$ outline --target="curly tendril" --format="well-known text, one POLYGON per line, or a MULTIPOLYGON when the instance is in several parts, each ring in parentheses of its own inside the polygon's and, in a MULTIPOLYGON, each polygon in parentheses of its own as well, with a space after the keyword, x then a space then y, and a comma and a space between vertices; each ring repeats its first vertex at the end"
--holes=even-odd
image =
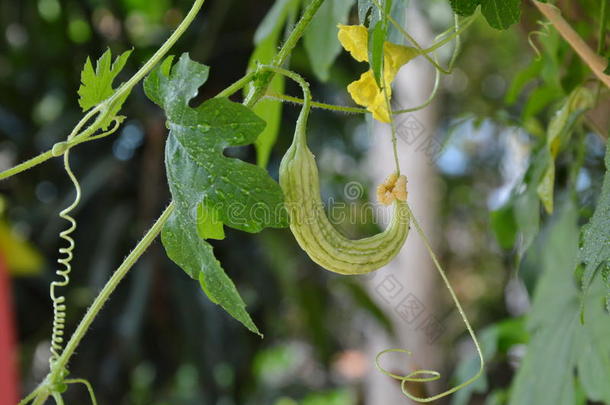
POLYGON ((538 30, 532 31, 528 34, 528 42, 530 46, 536 54, 535 61, 540 61, 542 58, 542 54, 538 46, 534 41, 534 36, 543 37, 549 37, 550 33, 550 27, 552 27, 552 23, 549 21, 538 21, 538 24, 542 27, 538 30))
POLYGON ((384 374, 401 382, 401 389, 404 395, 413 401, 425 403, 434 401, 447 396, 471 384, 475 381, 482 375, 485 365, 484 359, 480 345, 475 333, 440 263, 421 227, 413 214, 411 208, 407 205, 410 217, 417 231, 425 245, 445 285, 448 290, 472 340, 478 355, 480 363, 479 369, 472 377, 458 385, 432 396, 426 397, 417 397, 409 392, 406 385, 409 382, 423 383, 433 381, 440 379, 441 375, 438 371, 432 370, 417 370, 405 375, 393 374, 381 366, 380 361, 381 357, 388 353, 404 353, 410 356, 413 352, 403 349, 388 349, 379 353, 376 358, 376 367, 384 374))
POLYGON ((74 186, 76 194, 75 198, 71 204, 59 213, 59 217, 67 221, 69 225, 64 231, 60 232, 59 237, 67 243, 64 247, 59 248, 60 257, 57 262, 63 267, 59 269, 55 272, 59 279, 50 283, 50 295, 53 306, 53 325, 51 343, 51 356, 49 360, 51 368, 57 360, 63 349, 64 333, 67 307, 65 296, 57 294, 56 288, 61 287, 66 287, 70 281, 71 265, 75 243, 71 235, 75 230, 77 226, 77 222, 70 214, 76 207, 79 203, 81 198, 81 189, 79 183, 71 169, 69 159, 69 150, 64 151, 64 164, 65 170, 74 186))
MULTIPOLYGON (((67 243, 64 247, 59 248, 60 257, 58 262, 62 268, 56 270, 56 275, 60 278, 50 283, 50 295, 53 307, 53 324, 51 342, 51 356, 49 360, 51 368, 60 356, 63 349, 65 323, 67 306, 65 296, 57 294, 56 289, 59 287, 66 287, 70 282, 71 264, 75 243, 71 235, 75 230, 77 226, 77 221, 69 214, 76 208, 80 201, 81 197, 81 187, 70 166, 69 155, 70 148, 76 144, 70 145, 70 141, 74 139, 74 136, 70 135, 67 141, 57 143, 53 146, 52 151, 53 155, 59 156, 63 154, 64 160, 64 168, 70 179, 73 184, 76 193, 75 198, 71 204, 59 213, 59 217, 67 221, 69 225, 64 231, 60 232, 59 237, 67 243)), ((115 117, 113 121, 113 126, 108 130, 97 135, 87 138, 86 141, 98 139, 111 135, 119 128, 122 118, 115 117)))
POLYGON ((72 384, 81 384, 85 386, 87 390, 92 403, 92 405, 97 405, 98 403, 92 386, 90 382, 84 379, 66 379, 64 382, 69 385, 72 384))

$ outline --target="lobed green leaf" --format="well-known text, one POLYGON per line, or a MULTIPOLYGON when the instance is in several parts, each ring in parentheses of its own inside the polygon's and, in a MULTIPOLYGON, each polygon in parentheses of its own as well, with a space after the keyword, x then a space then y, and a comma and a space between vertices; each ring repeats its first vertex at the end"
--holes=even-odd
POLYGON ((193 61, 184 53, 173 67, 173 58, 168 58, 145 79, 144 88, 147 96, 165 110, 170 131, 166 146, 165 160, 168 182, 176 210, 163 230, 162 239, 168 256, 193 278, 198 279, 209 298, 223 308, 252 331, 259 333, 246 311, 245 306, 234 285, 221 268, 205 238, 223 239, 224 235, 223 225, 250 232, 258 232, 266 227, 284 227, 288 225, 281 188, 262 168, 224 155, 226 147, 252 144, 265 126, 265 122, 244 105, 222 98, 211 99, 194 108, 188 105, 192 98, 197 95, 198 89, 208 78, 209 68, 193 61))
MULTIPOLYGON (((84 112, 97 105, 111 97, 116 91, 113 87, 113 83, 115 79, 124 67, 132 51, 129 50, 119 55, 111 64, 112 56, 109 48, 98 60, 94 69, 91 59, 88 57, 81 73, 81 84, 78 90, 79 100, 79 104, 84 112)), ((106 129, 115 117, 125 100, 128 96, 130 92, 125 92, 122 96, 116 99, 111 105, 104 121, 101 125, 102 129, 106 129)))

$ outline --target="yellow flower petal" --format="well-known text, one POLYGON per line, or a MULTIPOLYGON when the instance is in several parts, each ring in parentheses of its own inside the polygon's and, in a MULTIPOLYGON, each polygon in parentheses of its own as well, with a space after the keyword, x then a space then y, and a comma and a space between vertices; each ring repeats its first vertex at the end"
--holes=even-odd
POLYGON ((366 27, 362 25, 348 25, 338 24, 339 31, 338 34, 338 38, 343 48, 351 54, 353 58, 360 62, 368 62, 368 31, 366 27))
POLYGON ((372 70, 369 70, 361 75, 360 79, 351 83, 347 88, 353 100, 358 104, 365 107, 371 112, 373 113, 373 117, 379 121, 388 123, 390 122, 390 118, 384 94, 380 90, 374 78, 372 70))
POLYGON ((375 98, 380 91, 374 79, 373 72, 370 70, 361 75, 361 76, 358 80, 353 82, 348 85, 347 89, 354 101, 358 104, 366 107, 374 102, 375 98))
MULTIPOLYGON (((367 108, 378 121, 387 123, 391 121, 385 93, 379 87, 374 78, 373 71, 369 71, 361 75, 360 79, 350 84, 347 89, 356 103, 367 108)), ((413 48, 395 44, 388 42, 384 42, 384 81, 387 93, 387 98, 391 98, 392 94, 391 84, 400 68, 409 61, 418 55, 419 51, 413 48)), ((344 49, 348 51, 355 60, 362 62, 368 62, 368 29, 362 25, 345 25, 339 24, 338 38, 344 49)))
POLYGON ((397 73, 401 67, 412 59, 419 55, 419 51, 415 48, 403 46, 388 42, 384 42, 384 79, 387 86, 389 86, 394 79, 397 73))
POLYGON ((381 122, 387 123, 391 122, 390 114, 387 107, 387 101, 383 93, 379 92, 374 101, 372 105, 367 106, 367 109, 372 112, 373 118, 381 122))

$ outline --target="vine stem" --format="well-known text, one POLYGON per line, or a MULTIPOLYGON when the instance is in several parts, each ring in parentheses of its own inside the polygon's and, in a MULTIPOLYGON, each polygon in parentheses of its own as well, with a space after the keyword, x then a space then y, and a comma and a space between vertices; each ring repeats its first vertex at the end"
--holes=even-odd
MULTIPOLYGON (((300 19, 270 64, 276 67, 281 67, 286 61, 299 40, 304 33, 307 27, 324 1, 325 0, 312 0, 307 6, 300 19)), ((249 93, 244 102, 247 107, 251 107, 257 103, 260 99, 264 97, 270 82, 273 79, 275 72, 268 70, 261 75, 261 76, 255 84, 253 91, 249 93)))
MULTIPOLYGON (((153 55, 128 81, 123 84, 115 91, 113 95, 89 111, 83 117, 76 125, 68 137, 68 142, 67 146, 71 147, 83 142, 89 138, 99 129, 99 125, 104 118, 106 113, 113 102, 127 93, 153 69, 159 62, 163 58, 191 24, 201 8, 205 0, 195 0, 193 5, 185 17, 177 28, 157 51, 153 55), (84 131, 80 132, 85 126, 96 114, 98 114, 95 120, 84 131)), ((0 173, 0 180, 2 180, 25 171, 54 157, 62 156, 59 154, 55 154, 51 149, 41 154, 17 165, 0 173)))
POLYGON ((55 157, 51 150, 45 151, 47 152, 42 153, 35 157, 25 161, 15 166, 0 173, 0 181, 27 170, 37 165, 42 163, 51 158, 55 157))
POLYGON ((560 11, 556 6, 535 0, 532 2, 538 9, 550 22, 563 38, 573 49, 598 78, 606 87, 610 88, 610 76, 604 73, 606 61, 592 49, 562 16, 560 11))
MULTIPOLYGON (((311 101, 311 107, 316 108, 337 112, 341 112, 351 114, 363 114, 369 112, 365 108, 353 107, 337 105, 314 101, 311 101)), ((263 98, 281 102, 286 102, 298 104, 303 104, 304 100, 300 98, 284 94, 268 93, 263 98)))
POLYGON ((68 361, 90 326, 93 321, 117 286, 140 257, 160 233, 164 225, 175 208, 175 204, 171 202, 144 236, 114 273, 99 293, 67 343, 61 355, 54 364, 54 366, 49 375, 49 380, 53 382, 67 365, 68 361))

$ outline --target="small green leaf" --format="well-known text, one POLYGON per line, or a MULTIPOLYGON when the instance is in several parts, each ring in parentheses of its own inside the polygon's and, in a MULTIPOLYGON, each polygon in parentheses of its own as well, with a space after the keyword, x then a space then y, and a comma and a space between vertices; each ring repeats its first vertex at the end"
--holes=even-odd
POLYGON ((197 227, 198 235, 203 239, 214 239, 221 240, 225 238, 223 223, 219 218, 219 214, 218 211, 204 200, 198 205, 197 214, 197 227))
POLYGON ((515 75, 505 96, 505 102, 510 105, 514 104, 527 84, 538 78, 543 67, 543 64, 541 60, 534 60, 524 69, 515 75))
POLYGON ((546 148, 543 152, 547 155, 547 164, 543 174, 537 187, 537 192, 547 212, 552 214, 553 210, 553 201, 555 174, 555 160, 558 154, 565 146, 569 141, 575 122, 584 112, 592 107, 594 103, 594 97, 592 93, 588 88, 580 87, 572 91, 554 117, 550 121, 547 133, 546 148))
POLYGON ((473 14, 479 5, 481 5, 481 12, 491 27, 501 30, 507 29, 511 25, 518 22, 520 18, 520 0, 450 0, 451 7, 455 13, 461 16, 469 16, 473 14))
MULTIPOLYGON (((373 27, 369 29, 369 43, 368 47, 369 53, 369 64, 372 70, 377 83, 380 88, 385 87, 381 80, 383 71, 384 45, 386 39, 387 33, 386 27, 383 21, 378 21, 373 27)), ((390 85, 388 82, 386 85, 390 85)))
MULTIPOLYGON (((81 84, 78 90, 79 100, 79 104, 83 111, 87 111, 110 97, 116 92, 112 86, 115 79, 124 67, 132 51, 127 51, 118 56, 113 63, 111 63, 112 57, 110 48, 97 60, 95 70, 90 58, 87 58, 81 74, 81 84)), ((106 129, 120 109, 128 94, 127 91, 123 96, 116 100, 110 108, 107 118, 102 124, 102 128, 106 129)))
POLYGON ((454 13, 464 17, 472 15, 475 11, 477 7, 481 4, 481 0, 449 0, 454 13))
POLYGON ((545 171, 541 180, 536 189, 538 195, 547 213, 552 213, 554 209, 554 192, 555 170, 555 165, 552 159, 545 171))
POLYGON ((519 22, 521 11, 520 6, 521 0, 480 0, 482 13, 491 27, 501 30, 507 29, 512 24, 519 22))
POLYGON ((329 77, 330 68, 341 51, 341 46, 337 38, 336 29, 337 24, 345 24, 348 18, 349 12, 355 0, 333 0, 323 2, 304 35, 304 44, 312 69, 316 76, 322 81, 327 81, 329 77))

